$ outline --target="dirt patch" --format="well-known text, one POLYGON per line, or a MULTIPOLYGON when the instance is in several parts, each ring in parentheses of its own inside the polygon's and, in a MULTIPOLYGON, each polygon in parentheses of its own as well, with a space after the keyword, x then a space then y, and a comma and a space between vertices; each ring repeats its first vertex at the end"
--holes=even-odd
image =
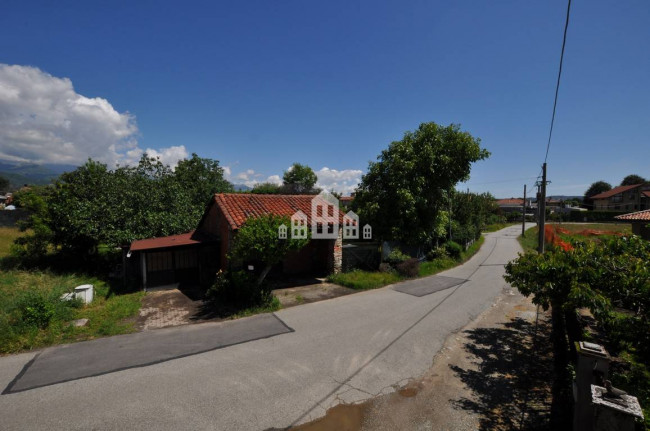
POLYGON ((273 294, 279 299, 284 309, 292 306, 329 299, 357 292, 355 290, 329 283, 319 283, 303 286, 278 289, 273 290, 273 294))
POLYGON ((198 313, 203 301, 198 300, 193 300, 189 297, 177 289, 169 289, 171 290, 152 291, 148 292, 142 301, 142 305, 136 323, 136 327, 140 330, 147 330, 192 323, 191 317, 198 313))
POLYGON ((299 430, 343 429, 348 430, 503 430, 517 429, 528 430, 547 429, 550 410, 551 357, 548 343, 543 342, 550 330, 544 315, 536 322, 536 308, 529 300, 508 290, 495 305, 460 332, 449 337, 427 373, 393 392, 353 405, 339 405, 328 410, 325 417, 295 428, 299 430))

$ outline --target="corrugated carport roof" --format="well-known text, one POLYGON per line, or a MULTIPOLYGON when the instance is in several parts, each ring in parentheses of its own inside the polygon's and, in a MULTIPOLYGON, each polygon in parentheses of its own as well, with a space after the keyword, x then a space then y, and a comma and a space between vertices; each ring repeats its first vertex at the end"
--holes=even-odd
POLYGON ((138 240, 131 242, 130 251, 138 251, 155 249, 175 247, 201 244, 202 243, 215 242, 217 239, 202 232, 192 231, 187 233, 163 237, 138 240))

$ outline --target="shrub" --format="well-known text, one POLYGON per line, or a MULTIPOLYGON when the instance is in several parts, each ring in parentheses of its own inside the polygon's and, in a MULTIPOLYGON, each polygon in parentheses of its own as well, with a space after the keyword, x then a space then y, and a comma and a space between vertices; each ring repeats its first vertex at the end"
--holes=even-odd
POLYGON ((444 244, 445 249, 449 256, 455 259, 459 259, 463 250, 463 247, 459 244, 453 241, 449 241, 444 244))
POLYGON ((379 265, 379 272, 387 273, 393 271, 393 269, 389 263, 384 262, 379 265))
POLYGON ((446 250, 443 246, 439 247, 436 247, 429 251, 426 256, 428 261, 434 261, 432 260, 448 257, 448 254, 446 250))
POLYGON ((22 320, 25 324, 43 329, 47 327, 55 314, 55 308, 53 303, 44 296, 34 292, 29 292, 21 302, 20 307, 22 315, 22 320))
POLYGON ((410 257, 397 248, 394 248, 389 254, 385 260, 385 262, 386 262, 392 265, 396 265, 405 261, 409 259, 410 257))
POLYGON ((407 260, 396 265, 396 269, 399 274, 405 277, 412 278, 418 276, 419 272, 420 263, 417 258, 411 258, 407 260))
POLYGON ((228 305, 241 308, 271 304, 272 295, 266 284, 258 285, 253 275, 245 271, 227 272, 219 271, 216 276, 213 284, 206 292, 205 297, 206 301, 214 305, 228 305))

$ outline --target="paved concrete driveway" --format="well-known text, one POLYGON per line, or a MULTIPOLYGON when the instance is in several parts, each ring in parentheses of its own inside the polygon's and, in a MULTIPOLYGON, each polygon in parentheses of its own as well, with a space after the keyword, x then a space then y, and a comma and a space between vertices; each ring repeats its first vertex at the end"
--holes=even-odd
MULTIPOLYGON (((441 275, 468 281, 421 297, 403 293, 390 287, 291 308, 276 313, 278 318, 296 331, 167 361, 0 396, 0 423, 3 429, 160 429, 200 429, 249 430, 285 427, 321 416, 330 407, 340 402, 354 402, 387 392, 426 371, 446 338, 490 306, 505 286, 502 276, 504 264, 521 250, 516 240, 521 227, 511 227, 488 235, 480 252, 466 264, 446 272, 441 275)), ((28 353, 0 359, 0 388, 6 388, 38 353, 28 353)), ((193 338, 192 331, 185 327, 184 337, 193 338)), ((201 329, 202 325, 193 325, 189 329, 201 329)))

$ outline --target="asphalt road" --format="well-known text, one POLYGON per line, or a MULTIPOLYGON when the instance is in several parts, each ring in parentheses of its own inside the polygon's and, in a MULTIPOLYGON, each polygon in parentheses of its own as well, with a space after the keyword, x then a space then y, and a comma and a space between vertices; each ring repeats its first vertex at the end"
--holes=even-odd
MULTIPOLYGON (((255 430, 286 427, 322 416, 328 408, 341 402, 353 402, 388 392, 425 372, 448 336, 464 326, 490 306, 506 285, 502 277, 504 264, 521 251, 516 238, 522 228, 514 226, 488 235, 482 249, 468 263, 441 274, 462 281, 444 290, 438 290, 440 282, 432 277, 433 293, 422 296, 401 292, 389 287, 282 310, 275 315, 295 332, 279 331, 278 335, 218 348, 173 359, 165 357, 162 362, 148 361, 146 351, 151 350, 152 357, 161 353, 156 347, 137 350, 137 356, 143 365, 72 380, 40 387, 38 375, 19 392, 0 395, 0 427, 4 430, 73 429, 147 429, 165 430, 192 429, 255 430)), ((65 346, 42 351, 0 358, 0 388, 21 384, 21 377, 27 379, 30 367, 25 368, 38 354, 61 358, 56 349, 71 349, 65 346)), ((189 345, 202 344, 192 342, 205 339, 208 326, 195 325, 166 331, 178 331, 170 336, 189 345)), ((116 343, 108 339, 95 341, 103 351, 96 359, 110 369, 112 350, 102 343, 116 343)), ((414 280, 412 291, 420 294, 426 290, 426 280, 414 280)), ((88 354, 82 348, 78 362, 83 363, 88 354)), ((68 367, 75 367, 75 354, 70 354, 68 367)), ((56 369, 43 372, 50 380, 56 369)), ((124 355, 114 355, 124 362, 124 355)), ((32 366, 40 364, 37 357, 32 366)), ((215 335, 221 326, 215 325, 215 335)))

